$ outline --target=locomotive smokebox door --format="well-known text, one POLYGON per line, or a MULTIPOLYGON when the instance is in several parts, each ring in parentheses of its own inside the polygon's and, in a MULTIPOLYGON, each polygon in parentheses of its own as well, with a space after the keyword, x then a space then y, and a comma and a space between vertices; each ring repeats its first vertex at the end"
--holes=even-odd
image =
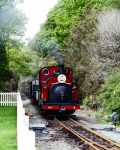
POLYGON ((65 83, 66 81, 66 76, 64 74, 60 74, 57 79, 59 83, 65 83))

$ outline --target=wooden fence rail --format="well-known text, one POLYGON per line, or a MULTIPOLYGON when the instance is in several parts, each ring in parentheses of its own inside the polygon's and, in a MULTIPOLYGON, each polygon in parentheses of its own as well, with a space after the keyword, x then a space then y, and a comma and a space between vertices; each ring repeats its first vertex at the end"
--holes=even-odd
POLYGON ((0 106, 17 106, 17 94, 19 93, 14 92, 10 93, 6 93, 2 92, 0 94, 0 106))

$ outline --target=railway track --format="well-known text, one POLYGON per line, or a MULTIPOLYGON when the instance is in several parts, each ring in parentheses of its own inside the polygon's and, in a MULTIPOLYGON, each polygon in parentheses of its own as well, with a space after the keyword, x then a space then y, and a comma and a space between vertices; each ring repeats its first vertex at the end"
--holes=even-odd
POLYGON ((82 149, 87 150, 120 150, 120 144, 119 146, 116 142, 115 144, 114 142, 103 137, 96 132, 88 128, 87 128, 76 121, 72 119, 65 121, 61 121, 57 119, 56 119, 60 126, 62 126, 64 130, 65 130, 71 134, 76 138, 79 140, 80 144, 81 145, 85 148, 82 149))

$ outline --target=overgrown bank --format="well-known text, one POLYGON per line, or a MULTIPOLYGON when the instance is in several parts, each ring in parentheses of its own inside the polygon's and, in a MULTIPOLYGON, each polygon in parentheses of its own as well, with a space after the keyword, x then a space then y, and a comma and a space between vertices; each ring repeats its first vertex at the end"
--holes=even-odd
POLYGON ((106 112, 111 113, 113 111, 117 111, 120 115, 120 71, 116 71, 112 72, 108 79, 104 82, 106 83, 104 84, 99 92, 98 101, 99 99, 100 103, 102 103, 102 106, 106 112))

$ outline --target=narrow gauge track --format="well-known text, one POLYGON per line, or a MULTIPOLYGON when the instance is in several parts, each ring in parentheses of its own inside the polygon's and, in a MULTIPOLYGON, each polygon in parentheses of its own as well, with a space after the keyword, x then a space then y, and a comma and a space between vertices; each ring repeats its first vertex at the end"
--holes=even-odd
POLYGON ((120 144, 119 146, 116 142, 115 144, 114 142, 103 137, 96 132, 90 129, 85 127, 78 122, 72 119, 65 121, 61 121, 57 119, 56 119, 59 124, 66 130, 80 140, 80 143, 83 143, 88 147, 85 149, 90 150, 120 150, 120 144))

